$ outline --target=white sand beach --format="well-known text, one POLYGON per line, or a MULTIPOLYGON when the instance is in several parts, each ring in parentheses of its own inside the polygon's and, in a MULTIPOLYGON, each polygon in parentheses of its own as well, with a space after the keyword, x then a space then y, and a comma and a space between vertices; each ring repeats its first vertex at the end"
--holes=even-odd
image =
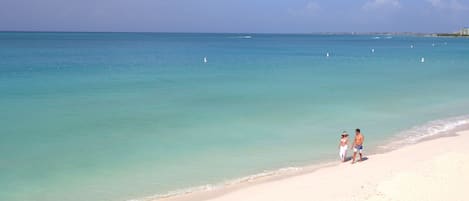
POLYGON ((466 191, 469 185, 469 130, 457 132, 457 135, 430 140, 408 146, 386 153, 366 156, 367 160, 352 165, 350 162, 324 168, 308 173, 276 180, 246 186, 214 195, 187 195, 177 198, 170 198, 170 200, 248 201, 310 201, 314 200, 329 201, 352 201, 356 200, 379 201, 442 201, 447 200, 458 201, 469 200, 466 191))

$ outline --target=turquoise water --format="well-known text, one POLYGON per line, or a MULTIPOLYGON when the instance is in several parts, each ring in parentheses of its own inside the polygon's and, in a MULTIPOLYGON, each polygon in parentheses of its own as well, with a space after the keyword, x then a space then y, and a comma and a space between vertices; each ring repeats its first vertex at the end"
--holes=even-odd
POLYGON ((379 146, 397 133, 432 120, 469 114, 469 40, 464 38, 444 38, 401 36, 337 35, 282 35, 252 34, 250 39, 241 34, 164 34, 142 33, 24 33, 0 33, 0 186, 0 200, 19 201, 82 201, 125 200, 165 193, 179 189, 221 182, 278 168, 304 165, 337 158, 338 136, 343 129, 351 132, 359 126, 366 136, 368 149, 379 146), (205 56, 208 62, 202 63, 205 56))

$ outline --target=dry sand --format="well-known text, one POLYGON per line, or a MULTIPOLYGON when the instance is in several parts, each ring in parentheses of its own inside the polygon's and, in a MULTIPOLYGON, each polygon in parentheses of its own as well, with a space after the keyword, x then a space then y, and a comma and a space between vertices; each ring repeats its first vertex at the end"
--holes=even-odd
MULTIPOLYGON (((435 139, 408 146, 386 153, 368 156, 367 160, 353 164, 349 162, 330 167, 322 168, 316 171, 283 179, 265 182, 240 188, 220 194, 207 200, 212 201, 356 201, 465 201, 469 200, 469 130, 459 132, 456 136, 435 139)), ((193 197, 185 195, 183 200, 200 200, 201 196, 193 197)))

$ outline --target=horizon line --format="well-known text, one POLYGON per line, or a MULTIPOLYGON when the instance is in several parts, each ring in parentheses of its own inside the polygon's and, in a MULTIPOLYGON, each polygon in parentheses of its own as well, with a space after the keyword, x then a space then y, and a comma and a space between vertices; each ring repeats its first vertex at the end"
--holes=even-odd
POLYGON ((397 34, 418 35, 425 35, 443 33, 453 33, 451 32, 423 32, 401 31, 365 31, 361 32, 353 31, 348 31, 314 32, 187 32, 155 31, 74 31, 52 30, 39 30, 35 31, 31 30, 0 30, 0 33, 12 33, 16 32, 21 33, 143 33, 166 34, 274 34, 297 35, 320 34, 331 34, 329 35, 338 34, 348 34, 352 35, 371 34, 394 34, 399 35, 397 34))

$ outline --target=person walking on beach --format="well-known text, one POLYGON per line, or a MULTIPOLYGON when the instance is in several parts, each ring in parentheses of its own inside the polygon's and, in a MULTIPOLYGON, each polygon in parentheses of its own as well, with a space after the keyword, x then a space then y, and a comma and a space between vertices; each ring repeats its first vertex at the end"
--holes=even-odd
POLYGON ((353 146, 353 151, 354 151, 352 159, 352 164, 355 163, 356 155, 359 151, 360 161, 362 161, 362 153, 363 147, 364 137, 361 133, 360 129, 358 127, 355 131, 355 137, 354 142, 352 148, 353 146))
POLYGON ((348 135, 346 131, 343 131, 339 144, 339 155, 342 162, 344 162, 346 161, 348 145, 348 135))

